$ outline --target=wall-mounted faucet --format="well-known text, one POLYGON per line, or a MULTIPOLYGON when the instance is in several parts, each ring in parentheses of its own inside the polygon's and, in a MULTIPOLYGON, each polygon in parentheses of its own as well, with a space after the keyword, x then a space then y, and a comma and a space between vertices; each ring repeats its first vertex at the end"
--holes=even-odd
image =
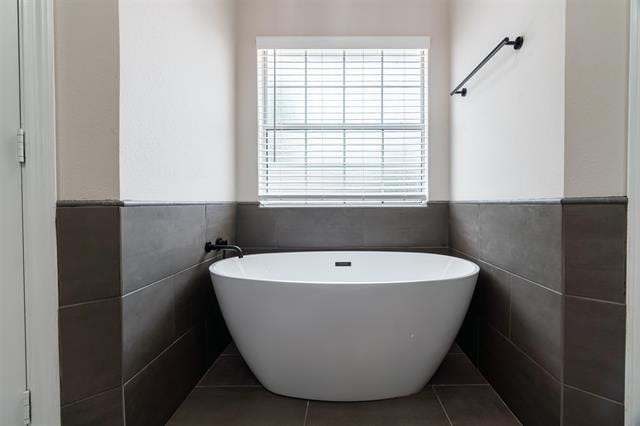
MULTIPOLYGON (((237 252, 239 258, 243 258, 243 253, 242 249, 238 246, 234 245, 229 245, 227 240, 223 240, 222 238, 218 237, 215 241, 215 243, 210 242, 206 242, 204 248, 207 253, 216 250, 216 251, 221 250, 225 251, 230 250, 237 252)), ((224 257, 224 251, 223 254, 224 257)))

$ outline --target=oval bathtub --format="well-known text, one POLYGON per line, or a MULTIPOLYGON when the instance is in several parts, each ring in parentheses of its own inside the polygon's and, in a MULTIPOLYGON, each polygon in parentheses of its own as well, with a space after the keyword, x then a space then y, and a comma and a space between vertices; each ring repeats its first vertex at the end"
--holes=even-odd
POLYGON ((241 259, 233 258, 217 262, 210 267, 215 292, 224 317, 238 349, 257 378, 267 389, 277 394, 306 399, 337 401, 363 401, 405 396, 420 391, 426 384, 445 356, 461 325, 471 299, 479 269, 476 264, 457 258, 433 254, 394 252, 329 251, 248 255, 241 259))

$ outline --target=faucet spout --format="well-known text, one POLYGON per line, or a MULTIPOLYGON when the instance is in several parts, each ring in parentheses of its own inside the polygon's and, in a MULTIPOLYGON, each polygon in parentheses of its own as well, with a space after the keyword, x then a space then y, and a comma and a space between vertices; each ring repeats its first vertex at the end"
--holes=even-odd
POLYGON ((227 240, 223 240, 223 239, 219 237, 215 241, 214 243, 210 242, 206 242, 204 248, 207 253, 215 250, 216 251, 223 250, 223 252, 228 250, 237 252, 239 258, 243 258, 243 251, 239 246, 235 245, 230 245, 227 240))

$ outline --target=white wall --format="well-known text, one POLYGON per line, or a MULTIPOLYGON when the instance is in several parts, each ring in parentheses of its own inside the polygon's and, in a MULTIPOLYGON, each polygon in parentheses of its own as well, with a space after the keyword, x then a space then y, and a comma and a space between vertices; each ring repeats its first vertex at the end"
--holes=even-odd
POLYGON ((57 168, 58 200, 105 199, 119 199, 118 104, 118 70, 119 66, 118 23, 118 0, 55 0, 54 8, 55 36, 55 65, 57 168))
POLYGON ((155 201, 231 201, 235 199, 234 83, 233 0, 120 0, 120 196, 122 200, 155 201))
POLYGON ((466 98, 456 97, 451 98, 451 200, 541 199, 562 197, 564 182, 564 49, 565 9, 564 0, 454 0, 451 12, 452 83, 457 85, 502 38, 523 35, 525 39, 523 48, 517 52, 507 46, 467 84, 469 92, 466 98))
POLYGON ((430 119, 429 180, 431 200, 480 200, 625 195, 628 0, 90 0, 55 0, 55 21, 58 199, 119 199, 149 201, 253 201, 257 199, 255 36, 264 35, 430 35, 430 119), (506 48, 468 84, 469 96, 449 98, 448 92, 503 36, 525 36, 525 46, 518 52, 506 48))
POLYGON ((576 197, 620 195, 626 194, 627 105, 628 91, 628 49, 629 39, 628 30, 629 0, 567 0, 566 42, 565 169, 565 197, 576 197))
POLYGON ((449 128, 448 93, 449 85, 449 55, 448 0, 236 0, 236 89, 237 197, 239 201, 257 201, 257 162, 256 51, 255 36, 294 36, 298 35, 315 36, 392 36, 411 35, 431 37, 429 80, 430 88, 429 99, 430 121, 429 150, 429 182, 430 200, 444 200, 448 199, 449 128))

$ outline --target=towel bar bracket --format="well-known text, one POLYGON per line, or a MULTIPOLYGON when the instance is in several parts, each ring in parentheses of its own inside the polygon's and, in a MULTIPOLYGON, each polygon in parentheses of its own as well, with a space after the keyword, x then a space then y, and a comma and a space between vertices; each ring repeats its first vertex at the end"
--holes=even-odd
POLYGON ((524 39, 522 36, 518 36, 514 41, 509 41, 505 44, 509 45, 513 45, 514 50, 519 50, 523 45, 524 39))

